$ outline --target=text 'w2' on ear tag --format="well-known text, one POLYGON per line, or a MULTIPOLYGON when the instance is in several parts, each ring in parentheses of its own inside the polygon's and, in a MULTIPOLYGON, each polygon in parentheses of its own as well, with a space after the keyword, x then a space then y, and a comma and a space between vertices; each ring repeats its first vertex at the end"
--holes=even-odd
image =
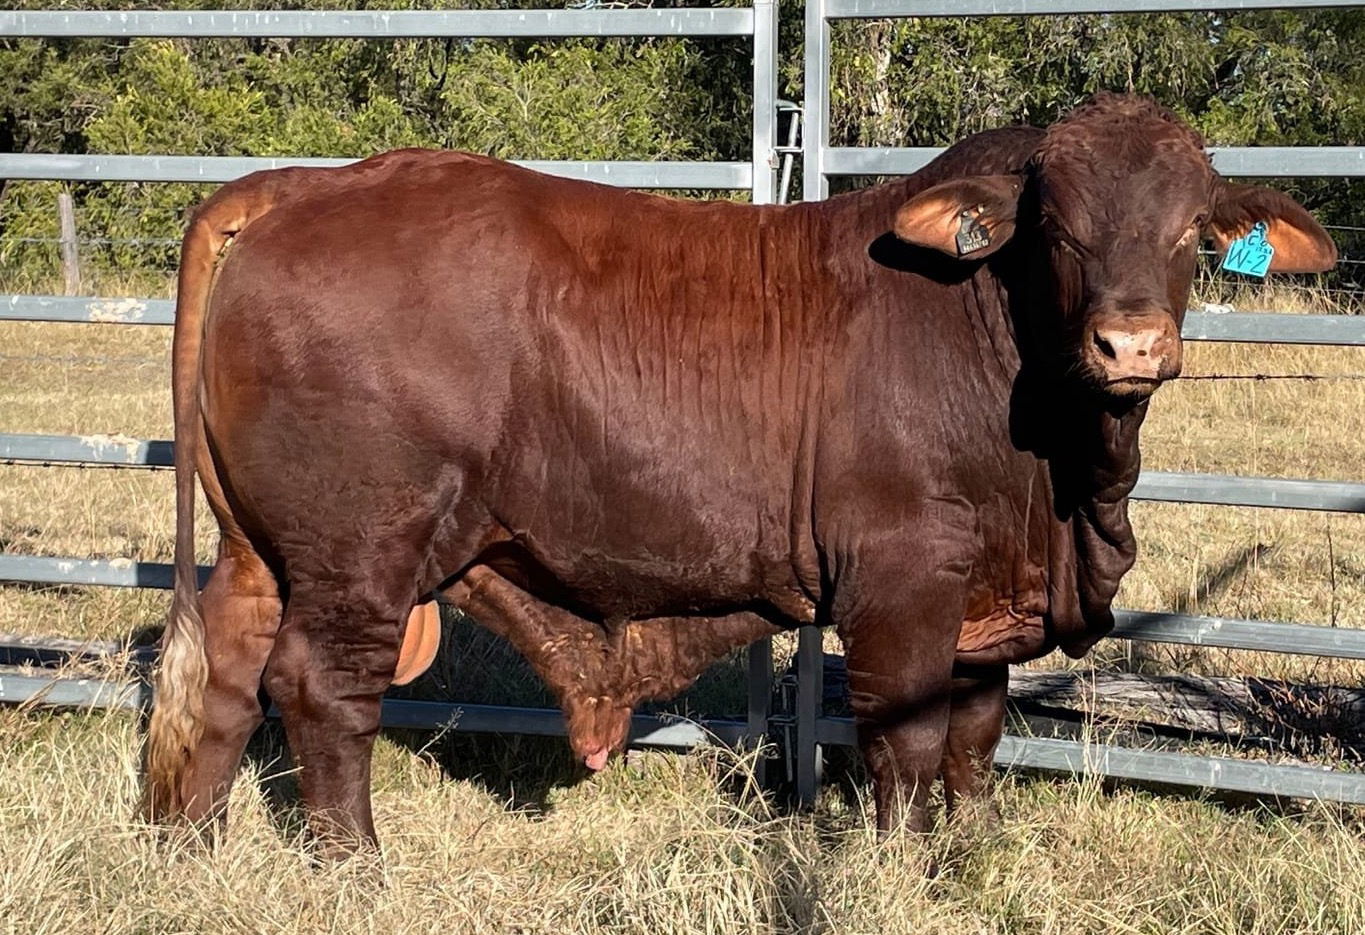
POLYGON ((1259 220, 1246 235, 1232 242, 1229 246, 1223 260, 1222 268, 1237 273, 1262 278, 1266 275, 1274 254, 1274 246, 1267 241, 1268 225, 1264 222, 1259 220))
POLYGON ((960 215, 959 231, 956 235, 956 246, 958 255, 963 256, 985 248, 991 243, 989 233, 980 223, 976 215, 970 211, 963 211, 960 215))

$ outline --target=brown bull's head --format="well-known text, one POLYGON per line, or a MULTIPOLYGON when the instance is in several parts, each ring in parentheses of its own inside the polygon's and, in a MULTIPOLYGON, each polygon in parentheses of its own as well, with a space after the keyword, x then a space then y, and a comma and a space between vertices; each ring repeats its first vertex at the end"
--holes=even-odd
POLYGON ((1027 283, 1030 326, 1038 349, 1118 404, 1146 399, 1161 382, 1180 374, 1182 350, 1180 331, 1201 240, 1209 236, 1221 253, 1260 222, 1267 224, 1266 239, 1274 249, 1270 271, 1297 272, 1324 271, 1336 263, 1336 249, 1327 234, 1299 204, 1274 189, 1228 183, 1214 171, 1199 136, 1169 112, 1143 96, 1101 94, 1052 126, 1020 174, 972 176, 943 182, 919 193, 898 210, 893 230, 901 240, 967 260, 986 258, 1012 239, 1027 283))

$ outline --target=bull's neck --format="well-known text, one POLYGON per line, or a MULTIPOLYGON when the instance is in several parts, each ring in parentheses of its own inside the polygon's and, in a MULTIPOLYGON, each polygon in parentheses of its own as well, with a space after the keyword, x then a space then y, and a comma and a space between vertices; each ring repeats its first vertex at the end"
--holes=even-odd
MULTIPOLYGON (((1051 616, 1058 642, 1075 652, 1112 625, 1110 606, 1122 575, 1131 567, 1135 553, 1126 500, 1137 479, 1140 463, 1137 438, 1146 410, 1145 403, 1119 410, 1076 382, 1056 354, 1036 346, 1030 323, 1048 314, 1034 288, 1038 278, 1020 244, 1010 244, 986 261, 970 264, 901 245, 886 234, 899 204, 937 180, 917 176, 827 202, 825 249, 836 258, 835 279, 849 289, 847 314, 895 315, 967 316, 954 324, 956 335, 968 334, 970 347, 955 378, 971 386, 974 405, 993 399, 1001 408, 992 419, 959 410, 949 414, 954 419, 970 417, 988 431, 1008 431, 1002 442, 1031 455, 1053 496, 1051 515, 1068 529, 1049 551, 1051 616), (997 389, 983 392, 984 383, 997 389)), ((925 329, 933 324, 915 329, 880 327, 876 332, 919 343, 923 355, 925 329)), ((907 348, 903 359, 917 356, 907 348)))

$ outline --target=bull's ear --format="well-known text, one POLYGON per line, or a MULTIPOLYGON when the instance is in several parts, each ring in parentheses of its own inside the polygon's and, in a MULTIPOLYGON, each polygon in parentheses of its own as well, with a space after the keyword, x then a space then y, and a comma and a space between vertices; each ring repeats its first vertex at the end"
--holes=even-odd
POLYGON ((937 250, 954 257, 976 259, 988 256, 1005 243, 1013 234, 1022 179, 1014 175, 984 175, 952 180, 938 184, 916 195, 898 209, 893 228, 896 237, 908 243, 937 250))
POLYGON ((1265 187, 1237 184, 1222 181, 1219 186, 1213 211, 1208 223, 1208 231, 1220 255, 1225 253, 1231 243, 1251 231, 1258 221, 1264 221, 1268 228, 1266 238, 1274 250, 1268 272, 1321 272, 1333 268, 1337 261, 1337 248, 1327 233, 1303 207, 1282 192, 1265 187))

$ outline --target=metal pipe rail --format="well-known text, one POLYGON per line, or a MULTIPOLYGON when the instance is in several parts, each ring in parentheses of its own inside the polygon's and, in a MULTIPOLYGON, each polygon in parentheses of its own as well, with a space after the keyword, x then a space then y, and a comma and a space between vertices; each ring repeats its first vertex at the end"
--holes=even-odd
POLYGON ((161 37, 166 38, 303 38, 316 39, 479 38, 750 37, 756 29, 753 8, 733 8, 568 10, 564 9, 502 10, 186 11, 0 11, 0 37, 85 38, 161 37))
MULTIPOLYGON (((1250 343, 1274 343, 1316 345, 1365 346, 1365 316, 1337 315, 1312 315, 1271 312, 1238 312, 1219 306, 1205 304, 1187 312, 1181 335, 1187 340, 1250 343)), ((158 325, 172 325, 174 321, 174 301, 170 299, 0 294, 0 320, 158 325)))
MULTIPOLYGON (((1256 621, 1150 611, 1118 610, 1111 638, 1325 657, 1365 660, 1365 630, 1269 621, 1256 621)), ((22 555, 0 553, 0 581, 56 586, 100 586, 167 590, 173 586, 173 566, 168 563, 138 561, 130 559, 99 559, 22 555)), ((801 634, 814 633, 816 651, 820 649, 818 629, 804 627, 801 634)), ((199 581, 202 587, 211 569, 207 566, 199 566, 199 581)))
MULTIPOLYGON (((360 160, 343 158, 204 156, 0 153, 0 179, 132 182, 224 183, 258 171, 289 167, 338 168, 360 160)), ((755 176, 754 166, 747 162, 621 161, 586 161, 514 160, 515 164, 552 175, 624 187, 647 189, 699 189, 744 190, 753 187, 755 176)))
POLYGON ((1229 0, 826 0, 827 16, 831 18, 884 18, 1005 16, 1153 13, 1160 12, 1229 12, 1293 8, 1335 8, 1359 6, 1359 0, 1229 0))
MULTIPOLYGON (((1359 8, 1359 0, 1086 0, 807 0, 805 25, 804 196, 807 201, 827 197, 830 177, 910 174, 943 150, 935 147, 834 147, 829 140, 831 89, 831 23, 837 20, 884 18, 1113 14, 1163 12, 1227 12, 1297 8, 1359 8)), ((1217 169, 1226 176, 1277 177, 1334 176, 1365 177, 1365 147, 1211 147, 1217 169)))
MULTIPOLYGON (((1365 804, 1365 775, 1301 765, 1272 764, 1228 758, 1198 756, 1055 739, 1005 735, 994 756, 996 768, 1041 770, 1113 777, 1187 787, 1365 804)), ((566 730, 561 712, 553 709, 432 702, 385 698, 381 710, 382 727, 564 737, 566 730)), ((0 703, 33 704, 64 708, 140 711, 150 706, 153 692, 146 682, 73 677, 0 666, 0 703)), ((734 719, 691 720, 663 714, 633 716, 628 746, 686 750, 717 743, 733 747, 745 742, 750 725, 734 719)), ((821 744, 855 745, 857 741, 852 719, 823 717, 815 723, 815 736, 821 744)), ((272 707, 268 716, 279 715, 272 707)))
MULTIPOLYGON (((1139 500, 1358 513, 1365 513, 1365 483, 1261 477, 1246 477, 1178 472, 1143 471, 1132 495, 1139 500)), ((168 440, 142 440, 119 435, 67 436, 11 433, 0 435, 0 462, 135 468, 170 468, 173 464, 173 443, 168 440)))
MULTIPOLYGON (((384 698, 380 719, 383 727, 546 736, 565 736, 563 713, 555 709, 434 702, 384 698)), ((21 668, 0 667, 0 703, 27 704, 88 709, 141 710, 151 705, 152 689, 146 682, 72 677, 21 668)), ((633 716, 628 744, 638 746, 690 749, 715 743, 736 746, 744 741, 749 726, 741 720, 713 719, 695 720, 664 714, 633 716)), ((273 708, 269 716, 278 716, 273 708)))
MULTIPOLYGON (((1345 146, 1283 147, 1279 146, 1251 147, 1228 147, 1214 146, 1208 148, 1216 168, 1222 175, 1233 177, 1365 177, 1365 148, 1345 146)), ((945 150, 941 147, 828 147, 824 150, 823 169, 826 176, 907 175, 919 170, 945 150)))

